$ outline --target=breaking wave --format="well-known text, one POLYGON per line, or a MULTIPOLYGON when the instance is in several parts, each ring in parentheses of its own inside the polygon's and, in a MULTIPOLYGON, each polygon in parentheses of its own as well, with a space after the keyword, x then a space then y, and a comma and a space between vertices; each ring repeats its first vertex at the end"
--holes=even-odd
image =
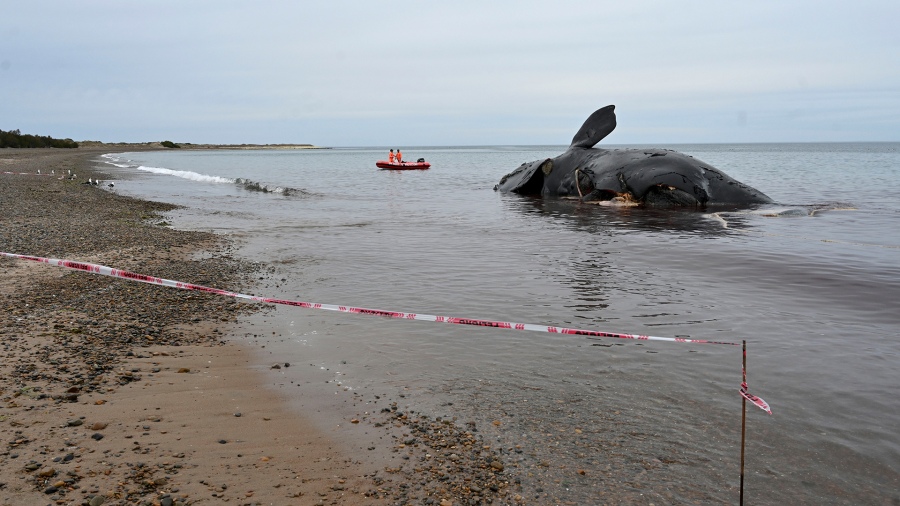
POLYGON ((225 184, 234 184, 240 188, 249 191, 277 194, 287 196, 304 196, 313 195, 312 193, 302 189, 277 185, 270 185, 243 178, 233 178, 204 174, 192 171, 178 170, 159 167, 140 165, 113 154, 100 155, 104 162, 115 167, 130 169, 156 174, 176 177, 202 183, 225 184))
POLYGON ((156 174, 168 175, 190 180, 199 182, 218 183, 235 183, 234 179, 203 174, 190 171, 184 171, 155 167, 139 166, 135 169, 156 174))

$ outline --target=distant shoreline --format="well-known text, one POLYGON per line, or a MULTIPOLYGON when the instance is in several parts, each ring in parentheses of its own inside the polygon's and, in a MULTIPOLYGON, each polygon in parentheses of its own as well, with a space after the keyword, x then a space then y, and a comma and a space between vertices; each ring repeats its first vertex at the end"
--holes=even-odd
POLYGON ((124 142, 114 143, 106 143, 99 141, 80 141, 78 147, 102 148, 106 147, 118 150, 125 149, 139 149, 141 150, 152 149, 166 150, 171 149, 214 149, 237 150, 290 150, 313 149, 332 149, 327 147, 322 147, 309 144, 209 144, 175 143, 180 147, 176 148, 165 147, 161 142, 129 143, 124 142))

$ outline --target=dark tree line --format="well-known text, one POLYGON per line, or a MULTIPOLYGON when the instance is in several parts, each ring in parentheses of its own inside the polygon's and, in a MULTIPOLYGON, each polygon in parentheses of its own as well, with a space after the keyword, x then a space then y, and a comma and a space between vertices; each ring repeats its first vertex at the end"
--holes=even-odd
POLYGON ((0 130, 0 148, 77 148, 79 144, 71 139, 57 139, 47 136, 38 136, 27 134, 23 134, 18 130, 6 131, 0 130))

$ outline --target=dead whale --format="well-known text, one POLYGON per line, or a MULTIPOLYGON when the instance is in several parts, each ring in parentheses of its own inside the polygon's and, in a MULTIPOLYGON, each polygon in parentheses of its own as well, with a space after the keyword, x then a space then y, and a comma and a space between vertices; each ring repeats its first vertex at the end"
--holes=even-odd
POLYGON ((608 149, 593 147, 616 128, 615 105, 609 105, 592 113, 574 137, 567 151, 557 157, 526 163, 502 178, 493 190, 535 196, 576 198, 583 202, 660 207, 694 207, 701 208, 718 205, 743 206, 773 203, 770 198, 758 190, 734 179, 711 165, 679 152, 663 149, 608 149))

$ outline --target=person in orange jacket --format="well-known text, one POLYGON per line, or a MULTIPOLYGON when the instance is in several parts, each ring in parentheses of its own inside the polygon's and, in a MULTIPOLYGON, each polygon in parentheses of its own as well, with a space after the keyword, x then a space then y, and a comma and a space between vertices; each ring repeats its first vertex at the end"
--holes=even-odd
POLYGON ((393 149, 390 149, 389 158, 389 163, 393 164, 394 162, 395 155, 394 154, 393 149))
POLYGON ((397 150, 396 157, 397 163, 402 163, 402 154, 399 148, 397 150))

